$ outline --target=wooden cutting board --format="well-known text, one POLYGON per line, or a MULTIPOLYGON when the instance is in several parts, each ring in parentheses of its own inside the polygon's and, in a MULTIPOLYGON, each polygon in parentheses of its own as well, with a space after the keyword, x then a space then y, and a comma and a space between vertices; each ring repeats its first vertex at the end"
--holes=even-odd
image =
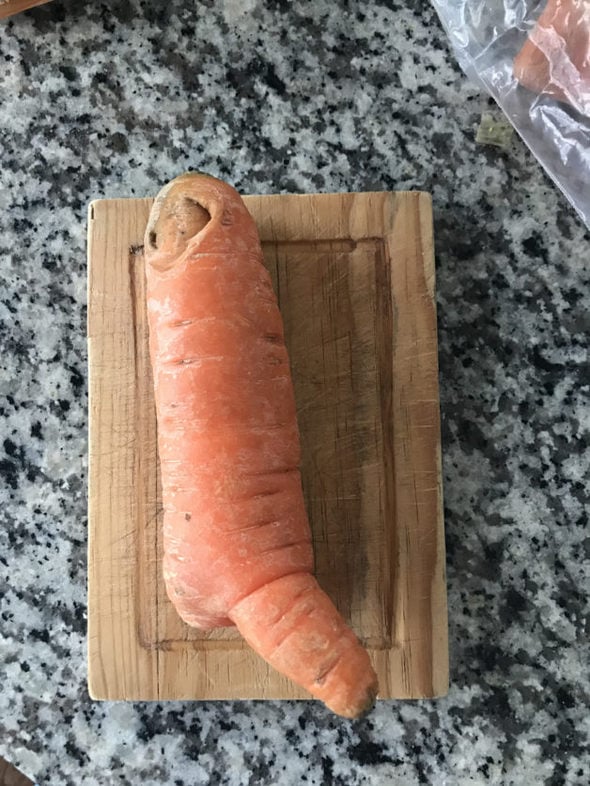
MULTIPOLYGON (((318 579, 368 648, 380 679, 381 698, 432 697, 446 693, 448 680, 447 621, 441 479, 436 325, 431 200, 424 193, 368 193, 245 197, 259 228, 266 264, 279 297, 293 374, 303 452, 302 478, 313 534, 318 579)), ((88 602, 89 692, 94 699, 165 699, 302 698, 306 694, 266 665, 231 628, 200 632, 183 624, 167 598, 162 577, 161 497, 156 440, 156 424, 148 346, 142 240, 152 199, 93 201, 89 211, 88 329, 90 410, 89 457, 89 592, 88 602)))
POLYGON ((50 0, 0 0, 0 19, 6 18, 15 14, 33 7, 47 3, 50 0))
POLYGON ((33 782, 8 762, 4 758, 0 757, 0 786, 34 786, 33 782))

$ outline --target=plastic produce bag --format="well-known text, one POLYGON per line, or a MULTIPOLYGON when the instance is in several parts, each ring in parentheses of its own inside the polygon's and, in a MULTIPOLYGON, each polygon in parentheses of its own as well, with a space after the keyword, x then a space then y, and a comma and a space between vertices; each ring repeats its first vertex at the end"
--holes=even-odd
POLYGON ((463 70, 491 94, 552 179, 564 193, 590 229, 590 0, 460 0, 433 0, 463 70))

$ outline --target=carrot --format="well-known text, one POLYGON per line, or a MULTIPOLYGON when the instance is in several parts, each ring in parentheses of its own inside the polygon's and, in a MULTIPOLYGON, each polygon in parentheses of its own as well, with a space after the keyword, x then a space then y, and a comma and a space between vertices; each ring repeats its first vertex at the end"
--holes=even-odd
POLYGON ((590 115, 590 6, 586 0, 548 0, 547 5, 526 42, 515 59, 513 71, 516 78, 523 86, 537 93, 546 93, 561 101, 570 103, 581 112, 590 115))
POLYGON ((169 183, 155 201, 146 232, 147 288, 151 359, 153 367, 164 505, 164 573, 169 597, 185 623, 201 628, 235 624, 247 642, 266 661, 344 717, 357 717, 373 705, 378 684, 367 653, 312 575, 313 554, 299 471, 300 451, 294 395, 281 317, 262 253, 255 224, 237 192, 224 182, 202 174, 187 174, 169 183))

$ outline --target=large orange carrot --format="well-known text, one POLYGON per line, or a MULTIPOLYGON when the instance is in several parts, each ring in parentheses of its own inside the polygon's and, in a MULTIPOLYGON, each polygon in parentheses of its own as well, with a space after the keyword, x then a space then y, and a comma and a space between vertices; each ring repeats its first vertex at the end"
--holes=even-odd
POLYGON ((561 101, 568 102, 584 113, 590 115, 590 3, 586 0, 549 0, 530 35, 514 61, 514 75, 522 85, 535 92, 548 94, 561 101))
POLYGON ((378 688, 367 653, 312 575, 313 555, 299 472, 300 450, 294 396, 280 313, 268 273, 264 267, 256 225, 235 189, 207 175, 189 174, 176 179, 162 190, 154 205, 145 238, 151 359, 153 366, 164 504, 164 572, 168 593, 180 616, 190 625, 204 628, 235 624, 252 648, 276 668, 342 715, 353 718, 371 707, 378 688))

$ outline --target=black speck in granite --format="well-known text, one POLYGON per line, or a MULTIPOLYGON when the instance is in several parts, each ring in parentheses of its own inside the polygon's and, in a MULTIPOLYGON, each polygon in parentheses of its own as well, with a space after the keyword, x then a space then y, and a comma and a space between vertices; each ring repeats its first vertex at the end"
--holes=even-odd
POLYGON ((0 753, 44 786, 85 783, 353 786, 435 784, 525 786, 586 786, 590 781, 589 714, 589 431, 590 237, 521 143, 504 152, 474 143, 480 115, 491 103, 457 69, 431 4, 415 2, 315 3, 250 0, 78 3, 56 0, 0 25, 0 168, 0 393, 1 441, 0 615, 3 644, 0 701, 0 753), (382 702, 366 720, 353 723, 335 718, 316 702, 93 703, 87 695, 86 676, 86 208, 91 198, 154 195, 165 181, 189 168, 209 171, 252 193, 424 188, 432 193, 434 207, 452 690, 439 701, 382 702))
POLYGON ((349 758, 362 766, 387 763, 391 763, 393 760, 385 745, 377 743, 369 739, 363 738, 357 743, 349 746, 347 750, 349 758))

